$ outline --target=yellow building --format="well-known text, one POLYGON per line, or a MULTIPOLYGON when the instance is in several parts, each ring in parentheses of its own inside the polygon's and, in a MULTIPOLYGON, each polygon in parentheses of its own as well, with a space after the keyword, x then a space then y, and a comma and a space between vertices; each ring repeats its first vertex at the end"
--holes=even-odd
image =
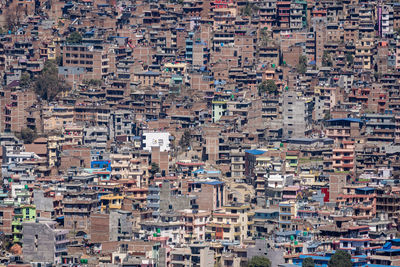
POLYGON ((237 241, 241 243, 252 235, 252 227, 253 220, 252 218, 254 213, 250 212, 250 205, 246 204, 240 204, 236 206, 227 206, 220 210, 215 211, 212 215, 210 222, 206 225, 206 239, 231 241, 232 242, 237 241))
POLYGON ((50 60, 56 60, 56 46, 54 42, 55 41, 52 41, 48 43, 44 43, 44 46, 40 48, 40 54, 41 58, 46 58, 50 60))
POLYGON ((120 210, 122 207, 123 200, 125 197, 124 195, 110 194, 102 196, 101 196, 100 200, 101 206, 101 212, 112 210, 120 210))
POLYGON ((164 66, 165 71, 168 71, 166 72, 176 74, 183 75, 186 73, 187 65, 186 63, 166 63, 164 66))
POLYGON ((364 38, 364 39, 357 41, 356 46, 355 61, 355 65, 357 65, 358 64, 360 68, 368 70, 372 69, 372 58, 373 54, 372 50, 374 47, 374 42, 372 38, 364 38))
POLYGON ((74 107, 70 106, 53 106, 49 105, 49 106, 44 107, 43 111, 44 131, 47 132, 57 130, 61 130, 64 126, 73 124, 74 116, 74 107))
POLYGON ((47 143, 48 159, 49 167, 56 166, 58 161, 60 160, 59 154, 61 150, 61 147, 64 142, 64 137, 58 135, 48 136, 47 143))

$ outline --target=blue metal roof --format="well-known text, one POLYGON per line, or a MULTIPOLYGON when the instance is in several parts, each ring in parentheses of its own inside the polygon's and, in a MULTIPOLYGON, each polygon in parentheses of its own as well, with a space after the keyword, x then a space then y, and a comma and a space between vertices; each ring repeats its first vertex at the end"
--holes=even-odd
POLYGON ((384 244, 382 248, 383 249, 391 249, 392 245, 392 243, 390 242, 388 242, 384 244))
MULTIPOLYGON (((367 264, 366 267, 387 267, 388 265, 373 264, 367 264)), ((398 265, 397 267, 399 267, 398 265)))
POLYGON ((370 187, 366 187, 362 188, 358 188, 355 190, 367 191, 371 191, 376 190, 374 188, 370 187))
POLYGON ((341 118, 337 119, 333 119, 326 121, 329 122, 334 122, 343 121, 354 122, 359 122, 359 123, 363 122, 359 119, 355 118, 341 118))
POLYGON ((211 181, 209 182, 202 182, 203 184, 216 185, 224 184, 224 182, 220 181, 211 181))
POLYGON ((250 150, 245 150, 245 152, 253 155, 261 155, 265 153, 265 151, 254 149, 250 150))
POLYGON ((400 252, 400 249, 378 249, 375 251, 380 252, 400 252))
POLYGON ((299 258, 303 259, 307 258, 311 258, 315 260, 329 261, 331 257, 320 256, 312 255, 299 255, 299 258))

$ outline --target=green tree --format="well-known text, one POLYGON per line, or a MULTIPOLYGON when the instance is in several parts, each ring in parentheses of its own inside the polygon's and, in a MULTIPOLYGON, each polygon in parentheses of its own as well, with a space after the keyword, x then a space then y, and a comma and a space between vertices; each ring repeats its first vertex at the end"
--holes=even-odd
POLYGON ((26 144, 31 144, 37 137, 37 133, 33 130, 29 128, 23 128, 21 131, 21 132, 15 134, 17 138, 21 140, 26 144))
POLYGON ((277 94, 278 90, 278 88, 274 80, 266 80, 268 81, 263 81, 260 85, 259 83, 258 89, 259 95, 262 95, 266 93, 271 94, 277 94))
POLYGON ((333 62, 332 61, 331 56, 330 56, 328 51, 324 51, 322 61, 322 65, 325 66, 329 67, 333 66, 333 62))
POLYGON ((68 90, 66 85, 65 82, 58 77, 58 69, 57 65, 55 61, 49 60, 45 62, 44 67, 41 73, 37 79, 35 83, 35 91, 42 99, 52 101, 60 92, 68 90))
POLYGON ((247 16, 251 16, 255 13, 257 13, 259 9, 258 6, 257 6, 253 3, 247 3, 246 6, 241 9, 241 11, 242 15, 247 16))
POLYGON ((188 129, 186 129, 183 134, 179 142, 179 146, 183 149, 188 149, 186 148, 190 147, 191 137, 191 131, 188 129))
POLYGON ((324 120, 330 120, 331 119, 331 115, 329 109, 324 115, 324 120))
POLYGON ((265 257, 261 256, 254 256, 250 261, 248 267, 270 267, 271 265, 271 263, 269 259, 265 257))
POLYGON ((351 259, 351 255, 346 252, 341 250, 337 250, 333 256, 331 258, 328 263, 328 267, 339 267, 337 266, 344 267, 351 267, 352 265, 351 259))
POLYGON ((382 73, 380 72, 374 72, 374 77, 376 81, 377 81, 382 78, 382 73))
POLYGON ((84 84, 92 86, 101 86, 102 84, 102 80, 94 79, 89 79, 91 80, 87 80, 83 81, 84 84))
POLYGON ((307 69, 307 57, 303 55, 300 55, 299 58, 299 64, 297 66, 297 72, 301 74, 305 74, 307 69))
POLYGON ((260 35, 261 43, 263 46, 267 46, 270 39, 270 36, 268 30, 266 28, 262 28, 260 32, 260 35))
POLYGON ((66 39, 67 43, 74 44, 78 44, 82 43, 82 37, 80 33, 76 31, 72 32, 66 39))
POLYGON ((61 56, 57 56, 56 58, 56 62, 57 66, 62 66, 63 64, 63 59, 62 54, 61 56))
POLYGON ((394 33, 398 36, 400 36, 400 28, 395 28, 394 31, 394 33))
POLYGON ((152 164, 151 162, 151 167, 150 171, 149 171, 153 178, 155 174, 160 172, 160 169, 158 164, 153 162, 152 164))
POLYGON ((302 263, 302 267, 315 267, 315 263, 313 259, 310 257, 306 258, 305 258, 302 263))
POLYGON ((346 60, 349 66, 353 65, 354 59, 353 55, 351 54, 353 53, 347 52, 346 55, 346 60))
POLYGON ((19 86, 22 88, 30 88, 32 86, 32 82, 31 75, 27 72, 23 72, 21 75, 19 83, 19 86))

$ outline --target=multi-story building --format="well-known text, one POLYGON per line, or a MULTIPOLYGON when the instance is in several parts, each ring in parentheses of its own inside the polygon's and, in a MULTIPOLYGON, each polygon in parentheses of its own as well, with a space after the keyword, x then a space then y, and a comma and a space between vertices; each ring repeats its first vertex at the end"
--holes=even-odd
POLYGON ((54 131, 61 130, 64 128, 63 127, 72 125, 74 121, 74 107, 72 106, 54 106, 50 105, 43 108, 43 111, 44 132, 49 132, 54 131))
POLYGON ((84 231, 89 229, 89 219, 91 214, 96 210, 98 205, 97 196, 96 192, 88 190, 82 188, 83 184, 66 184, 67 190, 64 195, 63 201, 64 224, 66 229, 71 229, 75 231, 79 231, 80 230, 84 231))
POLYGON ((325 132, 325 136, 332 139, 337 143, 339 143, 345 140, 349 140, 360 137, 361 128, 363 124, 361 120, 360 119, 350 118, 344 118, 342 119, 333 119, 326 121, 325 132))
POLYGON ((194 210, 186 209, 178 211, 181 217, 181 219, 184 223, 183 229, 184 233, 184 238, 186 242, 193 241, 205 241, 206 235, 206 226, 211 216, 211 212, 209 211, 193 209, 194 210))
POLYGON ((279 229, 284 231, 288 231, 295 230, 294 228, 293 230, 294 225, 292 223, 292 219, 296 218, 297 210, 296 202, 292 200, 291 201, 287 201, 279 203, 279 229))
POLYGON ((231 172, 231 176, 233 180, 237 181, 244 180, 245 178, 245 152, 240 149, 238 150, 231 150, 230 154, 231 162, 231 168, 230 166, 231 172))
POLYGON ((376 198, 377 196, 373 188, 365 187, 360 187, 356 188, 349 186, 345 186, 343 189, 344 193, 339 195, 337 199, 338 206, 344 209, 348 207, 353 209, 352 219, 359 220, 364 219, 364 220, 373 218, 376 214, 376 207, 377 203, 376 198))
POLYGON ((171 251, 171 267, 185 267, 194 266, 198 267, 205 266, 209 266, 214 264, 214 258, 215 252, 209 247, 204 244, 193 244, 188 248, 176 248, 171 251))
POLYGON ((365 114, 364 117, 366 121, 366 128, 367 140, 373 142, 393 142, 395 138, 395 118, 393 114, 365 114))
POLYGON ((1 107, 0 118, 0 130, 3 132, 19 132, 23 129, 27 127, 27 121, 28 113, 27 109, 32 106, 36 102, 37 98, 36 94, 32 91, 28 90, 23 90, 17 91, 9 89, 3 89, 0 93, 0 103, 1 107))
POLYGON ((67 246, 70 242, 67 238, 68 230, 56 229, 56 222, 52 221, 41 221, 39 222, 26 222, 22 223, 23 229, 23 236, 22 240, 23 246, 23 255, 24 259, 32 263, 43 264, 62 264, 62 256, 66 256, 68 253, 67 246))
POLYGON ((343 142, 332 149, 332 167, 334 171, 354 172, 355 162, 354 141, 341 141, 343 142))
POLYGON ((206 239, 224 240, 233 242, 234 241, 241 243, 247 238, 251 235, 251 229, 252 217, 250 217, 250 209, 249 205, 241 204, 233 206, 225 206, 223 209, 213 212, 212 217, 206 227, 206 239))
POLYGON ((14 243, 20 243, 24 241, 22 240, 23 234, 23 223, 30 222, 35 222, 36 218, 36 207, 33 205, 21 205, 19 206, 14 208, 14 214, 13 212, 14 217, 11 226, 12 224, 12 231, 13 239, 12 239, 14 243))
POLYGON ((312 101, 300 96, 295 92, 285 92, 283 99, 283 103, 282 107, 283 111, 282 115, 283 117, 283 137, 288 138, 293 137, 291 138, 298 137, 296 138, 307 136, 311 133, 311 124, 312 116, 313 102, 312 101))
POLYGON ((100 43, 93 43, 89 44, 66 44, 61 47, 61 51, 63 55, 63 67, 75 67, 84 68, 85 70, 84 76, 86 80, 92 80, 90 79, 100 80, 105 77, 109 74, 110 64, 110 58, 111 56, 107 45, 100 43))

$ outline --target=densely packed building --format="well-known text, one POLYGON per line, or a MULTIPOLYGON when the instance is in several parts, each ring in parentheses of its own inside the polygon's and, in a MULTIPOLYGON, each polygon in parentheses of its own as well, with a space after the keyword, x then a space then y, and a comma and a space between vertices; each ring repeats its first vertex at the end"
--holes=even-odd
POLYGON ((291 0, 287 1, 185 0, 152 1, 148 0, 0 0, 0 156, 1 160, 0 199, 0 264, 7 266, 73 266, 220 267, 269 266, 251 263, 253 259, 269 259, 271 267, 300 267, 311 259, 316 266, 332 266, 338 251, 346 252, 353 267, 400 266, 400 3, 387 0, 291 0))

